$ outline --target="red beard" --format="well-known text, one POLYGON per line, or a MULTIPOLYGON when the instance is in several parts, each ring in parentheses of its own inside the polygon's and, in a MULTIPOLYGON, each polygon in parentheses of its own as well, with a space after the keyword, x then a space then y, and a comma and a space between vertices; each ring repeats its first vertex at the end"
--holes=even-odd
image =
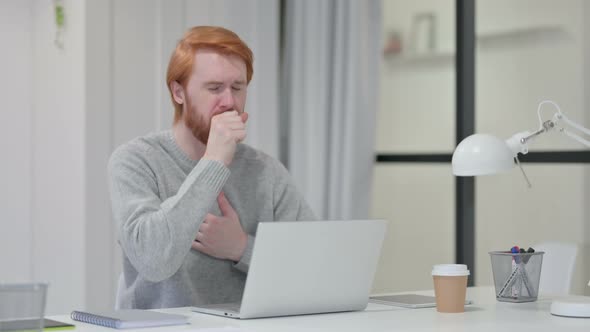
POLYGON ((191 131, 194 137, 201 142, 206 145, 208 142, 208 138, 210 130, 210 122, 192 105, 191 101, 187 97, 187 103, 185 111, 185 124, 191 131))

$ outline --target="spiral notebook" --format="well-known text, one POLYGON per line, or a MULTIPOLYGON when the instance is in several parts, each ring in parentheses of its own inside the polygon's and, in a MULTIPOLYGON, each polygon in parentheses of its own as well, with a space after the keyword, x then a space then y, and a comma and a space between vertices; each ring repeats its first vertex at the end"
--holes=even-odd
POLYGON ((188 317, 181 315, 171 314, 145 310, 133 309, 127 309, 105 312, 92 312, 73 311, 70 317, 74 320, 97 325, 113 328, 120 329, 177 325, 188 324, 188 317))

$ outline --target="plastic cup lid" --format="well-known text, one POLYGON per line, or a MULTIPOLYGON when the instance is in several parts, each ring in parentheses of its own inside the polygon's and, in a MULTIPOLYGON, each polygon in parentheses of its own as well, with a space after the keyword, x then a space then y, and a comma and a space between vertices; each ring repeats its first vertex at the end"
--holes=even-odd
POLYGON ((466 276, 470 275, 470 271, 467 269, 467 265, 463 264, 440 264, 433 266, 432 275, 435 276, 466 276))

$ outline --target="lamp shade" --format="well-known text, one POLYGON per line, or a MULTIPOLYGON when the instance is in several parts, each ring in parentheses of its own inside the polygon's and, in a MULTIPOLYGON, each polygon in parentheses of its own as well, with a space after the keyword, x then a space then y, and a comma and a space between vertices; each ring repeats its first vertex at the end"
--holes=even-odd
POLYGON ((493 174, 511 169, 514 165, 514 154, 506 142, 494 136, 486 134, 474 134, 464 139, 456 148, 452 157, 452 164, 453 174, 459 176, 472 176, 493 174))

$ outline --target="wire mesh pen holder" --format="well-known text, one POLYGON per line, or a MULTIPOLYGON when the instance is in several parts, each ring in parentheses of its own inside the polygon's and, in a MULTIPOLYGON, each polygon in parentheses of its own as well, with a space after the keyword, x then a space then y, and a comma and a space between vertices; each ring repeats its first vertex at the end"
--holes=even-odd
POLYGON ((543 256, 544 252, 524 253, 514 253, 502 251, 489 252, 492 265, 492 269, 497 300, 504 302, 531 302, 537 300, 543 256))

